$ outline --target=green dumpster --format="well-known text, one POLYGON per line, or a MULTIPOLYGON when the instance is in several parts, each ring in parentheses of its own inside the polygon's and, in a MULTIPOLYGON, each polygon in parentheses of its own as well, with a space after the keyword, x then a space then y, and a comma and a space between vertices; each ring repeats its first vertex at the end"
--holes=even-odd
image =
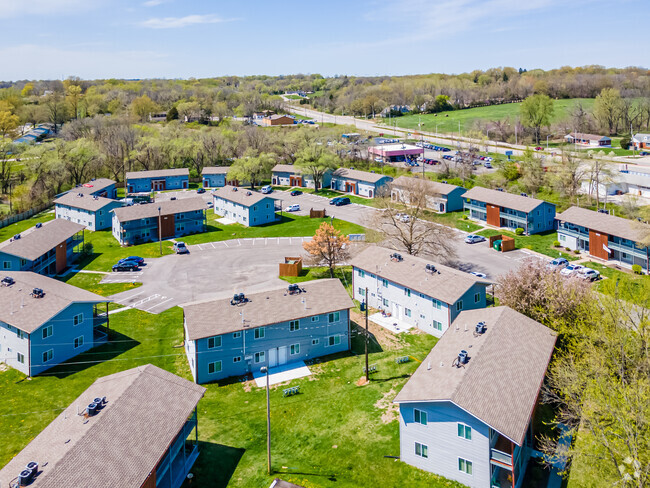
POLYGON ((502 247, 502 240, 495 240, 493 244, 493 248, 498 251, 501 251, 502 247))

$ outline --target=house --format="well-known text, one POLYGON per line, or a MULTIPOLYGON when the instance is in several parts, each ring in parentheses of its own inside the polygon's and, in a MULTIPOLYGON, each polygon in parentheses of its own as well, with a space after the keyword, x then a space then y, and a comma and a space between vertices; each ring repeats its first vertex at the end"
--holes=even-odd
POLYGON ((150 113, 148 117, 150 123, 151 122, 165 122, 167 119, 167 112, 160 112, 156 113, 150 113))
POLYGON ((385 108, 380 112, 380 116, 382 117, 397 116, 406 114, 411 111, 411 107, 408 105, 392 105, 385 108))
POLYGON ((525 194, 517 195, 498 190, 494 190, 481 187, 474 187, 463 194, 464 202, 464 209, 469 211, 469 218, 493 226, 511 229, 522 228, 526 234, 533 234, 554 230, 555 205, 545 201, 526 196, 525 194))
POLYGON ((644 150, 650 149, 650 134, 646 133, 637 133, 632 137, 631 142, 632 146, 637 150, 644 150))
POLYGON ((605 148, 611 148, 611 138, 605 136, 601 136, 592 134, 578 133, 573 132, 569 134, 564 137, 567 143, 572 144, 578 144, 596 148, 600 147, 605 148))
POLYGON ((324 279, 248 294, 238 294, 232 299, 221 299, 184 305, 185 350, 195 383, 205 383, 233 376, 239 376, 258 371, 264 366, 271 368, 294 362, 302 361, 347 350, 351 347, 349 311, 354 305, 339 279, 324 279))
MULTIPOLYGON (((301 168, 293 165, 283 164, 277 164, 272 170, 272 185, 298 187, 315 188, 313 175, 302 173, 301 168)), ((327 170, 319 183, 319 188, 330 186, 332 172, 331 170, 327 170)))
POLYGON ((295 125, 295 119, 288 115, 282 115, 276 114, 261 118, 261 125, 268 126, 276 126, 295 125))
POLYGON ((236 180, 227 180, 227 174, 231 168, 227 166, 222 167, 204 167, 202 171, 202 183, 204 188, 219 188, 228 185, 239 186, 239 182, 236 180))
POLYGON ((190 234, 205 232, 206 228, 206 202, 200 197, 191 197, 157 202, 151 204, 139 205, 118 208, 113 210, 112 223, 112 232, 115 238, 124 246, 132 245, 162 239, 168 239, 190 234))
POLYGON ((486 307, 486 287, 492 283, 473 275, 436 263, 424 258, 400 254, 388 249, 376 246, 370 246, 349 261, 353 268, 352 278, 353 298, 360 301, 365 300, 370 307, 384 311, 396 322, 416 327, 428 333, 439 337, 452 323, 462 310, 482 308, 486 307), (364 296, 367 288, 370 297, 364 296))
POLYGON ((444 213, 463 209, 463 200, 462 196, 466 190, 461 187, 443 182, 436 182, 426 179, 401 176, 393 181, 391 185, 391 199, 398 202, 409 203, 411 193, 426 195, 427 207, 437 212, 444 213))
POLYGON ((556 333, 544 326, 506 306, 461 312, 452 328, 448 329, 394 399, 399 406, 400 458, 403 462, 474 488, 520 488, 532 452, 533 432, 533 419, 545 374, 554 349, 556 333))
POLYGON ((86 226, 63 219, 56 219, 31 228, 0 244, 0 271, 31 271, 45 275, 55 275, 61 272, 77 259, 83 248, 84 240, 83 231, 86 226))
POLYGON ((255 226, 274 222, 280 218, 276 214, 276 204, 277 200, 267 195, 258 192, 247 190, 241 190, 233 186, 226 186, 219 189, 213 193, 214 203, 214 213, 246 226, 255 226))
MULTIPOLYGON (((85 487, 111 487, 124 486, 146 488, 180 488, 199 454, 197 404, 206 392, 204 388, 150 364, 98 378, 0 471, 0 486, 11 487, 18 477, 34 488, 50 488, 66 486, 85 487), (35 463, 33 474, 25 467, 35 463)), ((52 401, 59 405, 64 396, 54 391, 52 401)))
POLYGON ((330 184, 331 189, 362 196, 372 198, 387 191, 387 184, 392 181, 392 177, 386 175, 344 168, 340 168, 332 173, 330 184))
POLYGON ((107 336, 102 325, 108 323, 108 304, 111 300, 52 278, 31 272, 12 271, 1 274, 0 293, 0 358, 8 365, 31 377, 40 374, 54 366, 107 341, 107 336), (105 310, 99 310, 103 304, 105 310))
POLYGON ((82 185, 76 187, 69 191, 72 193, 81 193, 85 195, 101 197, 112 199, 116 199, 117 197, 116 182, 110 179, 104 178, 100 178, 98 179, 94 179, 82 185))
POLYGON ((169 169, 148 171, 126 172, 127 188, 127 193, 133 193, 168 190, 185 189, 189 188, 189 172, 188 168, 179 168, 175 169, 169 169))
POLYGON ((54 200, 55 208, 55 214, 57 219, 65 219, 86 226, 90 231, 102 230, 111 227, 111 211, 122 206, 124 202, 104 197, 94 196, 80 192, 71 191, 54 200))
POLYGON ((556 216, 557 223, 558 239, 562 246, 572 249, 587 252, 592 256, 607 261, 616 261, 623 265, 631 266, 637 264, 647 271, 650 271, 649 265, 650 249, 637 244, 644 235, 650 234, 650 226, 623 218, 574 206, 556 216))
POLYGON ((369 147, 369 153, 385 163, 401 162, 415 160, 419 157, 424 155, 424 149, 414 145, 402 143, 390 143, 369 147))

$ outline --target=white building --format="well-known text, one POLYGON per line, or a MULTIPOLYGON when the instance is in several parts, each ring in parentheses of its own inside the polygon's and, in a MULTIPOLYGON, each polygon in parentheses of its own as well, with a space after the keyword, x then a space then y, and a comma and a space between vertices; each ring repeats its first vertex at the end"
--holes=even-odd
POLYGON ((112 218, 111 213, 113 209, 121 207, 124 203, 113 199, 86 194, 73 190, 54 200, 55 206, 56 219, 65 219, 85 226, 91 231, 102 230, 111 227, 112 218))

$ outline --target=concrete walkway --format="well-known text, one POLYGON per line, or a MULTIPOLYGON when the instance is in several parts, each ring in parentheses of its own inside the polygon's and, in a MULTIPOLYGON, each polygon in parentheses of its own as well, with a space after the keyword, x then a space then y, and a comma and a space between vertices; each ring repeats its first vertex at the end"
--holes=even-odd
MULTIPOLYGON (((273 385, 284 382, 303 377, 310 376, 312 373, 302 360, 301 362, 290 363, 275 367, 269 369, 269 385, 273 385)), ((258 387, 266 387, 266 375, 258 371, 252 374, 258 387)))

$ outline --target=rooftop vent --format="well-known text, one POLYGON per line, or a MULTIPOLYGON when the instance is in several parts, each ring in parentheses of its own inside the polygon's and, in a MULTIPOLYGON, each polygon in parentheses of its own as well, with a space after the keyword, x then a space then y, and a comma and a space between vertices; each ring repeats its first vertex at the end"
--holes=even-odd
POLYGON ((42 223, 40 222, 36 224, 35 227, 36 228, 38 229, 42 227, 42 223))
POLYGON ((522 193, 521 191, 520 196, 526 197, 528 196, 527 193, 523 192, 522 193))
POLYGON ((237 305, 242 304, 248 302, 248 298, 245 297, 244 293, 237 293, 239 294, 234 294, 233 298, 230 303, 232 304, 230 305, 237 305))
POLYGON ((431 274, 438 273, 439 273, 436 268, 435 265, 431 264, 426 264, 425 268, 426 272, 431 274))
POLYGON ((78 193, 77 195, 78 197, 82 197, 85 195, 82 193, 78 193))
POLYGON ((475 329, 476 334, 479 335, 484 334, 486 330, 486 326, 485 322, 481 321, 476 324, 475 329))
POLYGON ((288 294, 290 295, 299 294, 303 292, 304 290, 300 288, 298 284, 290 284, 288 287, 288 294))
POLYGON ((12 239, 17 240, 21 238, 21 234, 17 234, 12 237, 14 238, 12 239))
POLYGON ((13 277, 5 276, 1 281, 2 286, 10 286, 14 284, 15 282, 16 281, 12 278, 13 277))
POLYGON ((402 255, 398 253, 394 253, 390 255, 390 258, 392 261, 401 262, 403 259, 402 255))
POLYGON ((45 294, 44 290, 39 288, 34 288, 31 294, 32 297, 37 298, 43 298, 45 294))
POLYGON ((251 196, 252 194, 252 192, 248 191, 246 193, 247 196, 251 196))

